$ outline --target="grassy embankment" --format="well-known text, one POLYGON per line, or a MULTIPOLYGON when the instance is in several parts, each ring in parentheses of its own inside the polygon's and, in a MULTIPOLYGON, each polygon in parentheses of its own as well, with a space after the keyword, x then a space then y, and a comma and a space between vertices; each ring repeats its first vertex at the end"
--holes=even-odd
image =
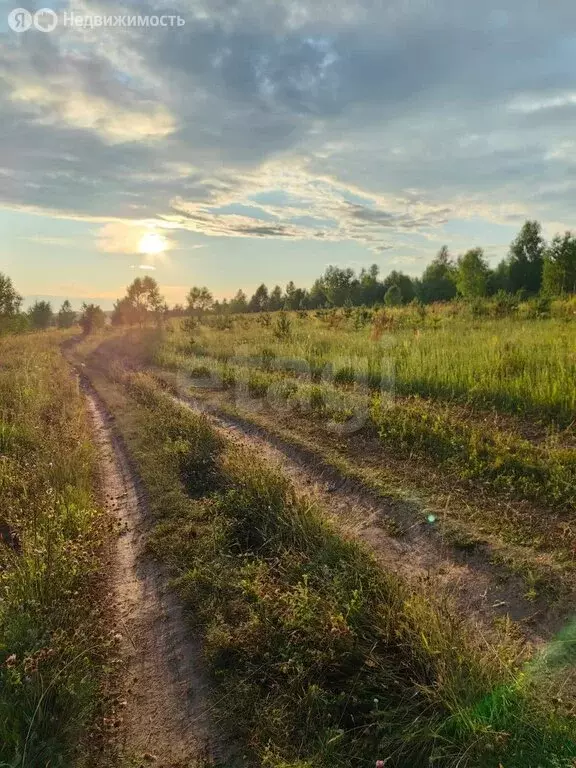
POLYGON ((86 730, 91 725, 101 703, 102 669, 110 639, 101 632, 102 609, 95 593, 100 566, 99 554, 106 525, 93 497, 95 461, 86 418, 76 384, 59 350, 60 334, 44 334, 1 338, 0 343, 0 523, 3 536, 0 553, 0 765, 9 767, 81 766, 94 764, 94 741, 85 742, 86 730))
POLYGON ((576 755, 573 725, 560 703, 559 692, 568 675, 563 662, 541 662, 546 669, 534 674, 519 669, 518 651, 512 639, 493 647, 429 594, 411 591, 391 574, 383 573, 363 547, 337 536, 318 511, 301 499, 280 473, 263 465, 254 454, 224 441, 205 418, 176 403, 145 373, 125 373, 115 366, 95 379, 136 459, 148 493, 156 525, 149 546, 170 565, 193 622, 202 634, 206 657, 216 684, 214 696, 218 714, 253 763, 281 768, 372 766, 378 757, 391 766, 488 767, 567 766, 576 755))

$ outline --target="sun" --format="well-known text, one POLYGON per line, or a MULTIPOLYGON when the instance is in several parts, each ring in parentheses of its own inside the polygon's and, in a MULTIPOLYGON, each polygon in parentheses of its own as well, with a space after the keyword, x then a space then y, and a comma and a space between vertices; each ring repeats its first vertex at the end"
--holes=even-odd
POLYGON ((143 254, 151 255, 155 255, 163 253, 167 249, 168 245, 166 239, 161 235, 155 232, 148 232, 141 237, 138 244, 138 251, 143 254))

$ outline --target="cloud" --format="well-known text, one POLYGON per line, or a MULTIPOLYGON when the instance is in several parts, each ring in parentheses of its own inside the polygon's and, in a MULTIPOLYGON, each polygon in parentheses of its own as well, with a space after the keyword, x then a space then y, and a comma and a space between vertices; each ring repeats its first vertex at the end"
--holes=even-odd
POLYGON ((61 247, 76 247, 77 245, 76 241, 72 238, 48 236, 41 236, 32 236, 21 238, 24 240, 37 244, 61 247))
MULTIPOLYGON (((61 28, 52 34, 7 35, 0 57, 0 98, 4 123, 0 160, 0 204, 8 207, 102 223, 95 237, 105 253, 137 253, 143 222, 199 233, 204 236, 355 243, 377 253, 440 237, 448 221, 479 219, 514 227, 527 215, 549 222, 569 221, 576 201, 576 185, 561 186, 575 176, 576 164, 572 133, 576 102, 573 80, 575 5, 559 0, 551 13, 535 0, 435 1, 318 0, 306 3, 282 0, 173 0, 169 9, 187 20, 181 28, 81 30, 61 28)), ((74 11, 133 15, 132 3, 79 2, 74 11)), ((158 6, 141 2, 137 13, 158 14, 158 6)))

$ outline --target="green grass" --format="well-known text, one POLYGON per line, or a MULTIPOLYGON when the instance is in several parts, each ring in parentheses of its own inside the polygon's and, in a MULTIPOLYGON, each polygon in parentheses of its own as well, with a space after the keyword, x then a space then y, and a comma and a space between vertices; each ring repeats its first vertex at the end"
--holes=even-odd
POLYGON ((0 543, 0 765, 14 768, 87 765, 90 761, 86 748, 80 745, 100 706, 102 672, 107 642, 100 629, 102 608, 94 593, 100 565, 98 554, 105 528, 93 496, 94 454, 87 437, 89 431, 79 392, 57 346, 61 339, 56 333, 1 338, 0 395, 0 522, 19 538, 20 552, 0 543))
POLYGON ((154 380, 143 374, 120 375, 116 370, 115 379, 125 386, 124 394, 108 381, 101 384, 101 392, 114 408, 117 422, 136 457, 157 523, 149 545, 170 567, 194 625, 201 631, 207 660, 215 682, 215 705, 220 718, 252 764, 274 768, 338 768, 373 766, 376 759, 386 759, 392 768, 435 766, 440 768, 568 766, 576 756, 574 724, 554 694, 566 681, 566 665, 541 663, 537 673, 518 668, 518 648, 508 636, 496 644, 474 631, 428 591, 411 591, 392 574, 383 573, 363 547, 339 537, 310 503, 299 498, 288 481, 253 454, 223 441, 205 418, 174 402, 154 380))
POLYGON ((509 429, 499 429, 481 419, 466 420, 466 415, 444 402, 435 402, 418 397, 391 398, 387 395, 373 394, 359 388, 344 388, 329 382, 312 383, 306 378, 286 377, 283 372, 254 369, 230 362, 220 363, 214 359, 185 356, 173 351, 171 338, 169 334, 155 353, 155 361, 162 366, 189 373, 192 382, 200 380, 201 386, 232 390, 239 404, 249 408, 252 400, 264 399, 273 410, 293 413, 295 417, 323 420, 332 432, 344 427, 345 433, 353 435, 356 429, 368 429, 378 434, 381 442, 398 456, 423 459, 429 463, 447 467, 465 479, 472 478, 502 494, 570 511, 576 507, 576 450, 547 441, 535 443, 509 429), (200 371, 199 360, 203 361, 200 371))
POLYGON ((498 319, 471 318, 464 306, 454 305, 432 308, 424 318, 415 309, 387 310, 384 315, 375 315, 371 324, 359 324, 345 310, 291 316, 289 334, 278 335, 274 324, 264 325, 258 316, 235 316, 226 327, 213 320, 209 325, 198 325, 192 332, 182 330, 177 322, 170 340, 171 352, 230 361, 251 368, 291 370, 297 360, 313 380, 326 376, 342 384, 362 380, 379 389, 382 372, 392 371, 394 392, 403 395, 421 395, 529 416, 565 427, 572 423, 576 409, 576 327, 574 306, 566 303, 561 317, 543 319, 524 316, 498 319))

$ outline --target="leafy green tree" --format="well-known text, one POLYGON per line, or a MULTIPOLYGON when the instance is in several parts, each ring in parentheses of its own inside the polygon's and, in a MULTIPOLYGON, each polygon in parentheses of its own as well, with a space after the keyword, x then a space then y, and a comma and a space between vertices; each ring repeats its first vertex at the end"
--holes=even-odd
POLYGON ((159 317, 164 298, 160 295, 158 284, 152 277, 148 276, 143 278, 136 278, 127 290, 126 298, 133 309, 133 315, 134 319, 138 324, 143 325, 151 314, 159 317))
POLYGON ((504 259, 497 266, 494 270, 492 270, 489 278, 488 291, 488 295, 494 295, 500 292, 510 292, 510 268, 509 261, 504 259))
POLYGON ((216 300, 213 305, 213 311, 215 315, 221 316, 230 313, 230 303, 225 298, 221 301, 216 300))
POLYGON ((284 305, 284 297, 280 286, 276 285, 272 291, 271 291, 267 307, 268 311, 278 311, 282 309, 284 305))
MULTIPOLYGON (((323 282, 321 278, 319 278, 314 283, 309 293, 307 301, 309 308, 316 309, 325 307, 328 301, 326 295, 323 282)), ((287 304, 285 308, 289 308, 287 304)))
POLYGON ((368 270, 362 269, 359 276, 358 294, 356 303, 359 305, 371 306, 382 301, 385 295, 386 289, 381 281, 379 281, 379 266, 373 263, 368 270))
POLYGON ((410 303, 415 298, 416 294, 414 284, 411 278, 401 272, 394 270, 386 277, 382 284, 382 288, 386 293, 391 286, 396 285, 400 290, 402 303, 410 303))
POLYGON ((265 284, 260 284, 248 303, 248 312, 261 312, 267 310, 269 298, 268 290, 265 284))
MULTIPOLYGON (((166 314, 166 306, 163 298, 160 294, 158 284, 153 278, 147 276, 143 278, 137 278, 128 286, 125 297, 115 302, 111 318, 114 325, 131 325, 138 324, 142 326, 151 315, 158 321, 166 314)), ((88 305, 91 307, 96 305, 88 305)))
POLYGON ((19 312, 22 301, 22 296, 19 295, 15 289, 10 278, 2 273, 0 273, 0 317, 12 317, 19 312))
POLYGON ((563 236, 556 234, 545 253, 543 271, 543 280, 542 291, 549 296, 561 295, 568 293, 576 293, 576 237, 568 230, 563 236))
POLYGON ((469 250, 462 256, 458 260, 456 282, 458 291, 464 298, 478 298, 487 296, 490 273, 490 268, 484 256, 482 248, 475 248, 469 250))
POLYGON ((296 287, 293 281, 290 281, 286 287, 284 306, 285 310, 293 310, 293 311, 305 308, 307 303, 307 294, 305 290, 296 287))
POLYGON ((536 220, 527 220, 518 235, 510 246, 509 259, 509 285, 511 292, 524 291, 529 294, 535 295, 541 290, 544 258, 546 244, 541 234, 541 225, 536 220))
POLYGON ((240 289, 230 303, 230 309, 231 313, 235 314, 239 314, 246 313, 248 309, 248 304, 246 294, 240 289))
POLYGON ((424 271, 420 284, 421 296, 422 300, 427 303, 449 301, 455 298, 457 292, 456 283, 456 269, 451 258, 447 247, 443 246, 440 250, 437 255, 424 271))
POLYGON ((85 336, 96 332, 104 328, 106 323, 106 315, 99 305, 89 304, 83 303, 80 316, 79 323, 85 336))
POLYGON ((384 300, 385 305, 389 307, 396 307, 402 305, 402 293, 400 287, 395 284, 390 286, 386 292, 384 300))
POLYGON ((333 266, 329 266, 322 277, 323 288, 327 299, 330 304, 335 307, 341 307, 346 305, 352 303, 357 289, 358 283, 354 271, 350 268, 343 269, 333 266))
POLYGON ((111 321, 114 326, 133 325, 138 322, 137 312, 135 307, 128 297, 124 297, 115 302, 111 317, 111 321))
POLYGON ((28 314, 31 326, 35 329, 44 330, 48 328, 52 324, 53 318, 53 312, 50 302, 44 301, 36 301, 29 310, 28 314))
POLYGON ((72 327, 76 321, 76 312, 72 308, 70 301, 66 299, 63 303, 57 315, 57 324, 60 329, 67 329, 72 327))
POLYGON ((213 296, 206 286, 203 287, 193 286, 187 296, 187 301, 188 313, 196 315, 202 314, 208 310, 211 309, 214 303, 213 296))

